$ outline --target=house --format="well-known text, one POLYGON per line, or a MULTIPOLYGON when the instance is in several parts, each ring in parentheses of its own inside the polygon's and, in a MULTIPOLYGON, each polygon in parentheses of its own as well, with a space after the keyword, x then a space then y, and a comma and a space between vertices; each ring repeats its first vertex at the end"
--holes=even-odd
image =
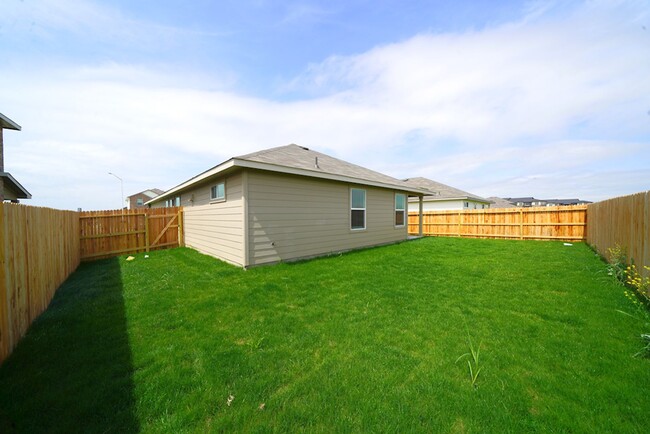
POLYGON ((517 207, 521 207, 542 206, 546 204, 541 200, 537 199, 533 197, 519 197, 515 198, 504 198, 504 199, 517 207))
POLYGON ((128 207, 130 209, 145 208, 145 202, 147 202, 165 192, 164 191, 156 188, 152 188, 132 195, 127 197, 128 207))
MULTIPOLYGON (((490 200, 467 192, 423 177, 416 177, 403 180, 406 184, 416 188, 426 189, 429 194, 423 197, 423 211, 451 210, 474 209, 485 209, 490 207, 491 202, 490 200)), ((417 212, 419 206, 415 197, 409 200, 409 212, 417 212)))
POLYGON ((399 242, 407 239, 407 197, 421 197, 428 192, 391 177, 297 145, 292 144, 232 158, 188 180, 146 203, 152 207, 183 205, 184 232, 185 244, 201 252, 244 267, 301 259, 366 247, 399 242))
POLYGON ((31 199, 31 194, 9 173, 4 171, 4 155, 3 132, 4 129, 21 131, 21 127, 13 121, 1 113, 0 114, 0 201, 8 201, 17 202, 21 199, 31 199))
POLYGON ((497 209, 504 208, 512 208, 516 206, 514 205, 505 199, 498 197, 493 197, 495 196, 486 198, 492 202, 491 208, 497 209))
POLYGON ((577 199, 547 199, 546 201, 545 199, 546 205, 547 206, 565 206, 574 205, 589 204, 594 202, 577 199))
POLYGON ((569 205, 588 204, 592 202, 575 199, 537 199, 533 197, 518 197, 516 198, 504 198, 505 200, 518 207, 529 207, 552 206, 564 206, 569 205))

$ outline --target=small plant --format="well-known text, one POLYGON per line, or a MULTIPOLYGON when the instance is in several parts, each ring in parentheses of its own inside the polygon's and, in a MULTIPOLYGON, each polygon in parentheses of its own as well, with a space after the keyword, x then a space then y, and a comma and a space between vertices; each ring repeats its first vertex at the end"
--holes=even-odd
MULTIPOLYGON (((625 274, 626 276, 625 283, 637 293, 646 303, 650 301, 649 295, 650 287, 650 276, 643 277, 637 270, 636 265, 632 264, 625 269, 625 274)), ((650 271, 650 267, 644 266, 644 270, 650 271)))
MULTIPOLYGON (((623 281, 627 288, 623 293, 637 309, 636 315, 629 315, 638 319, 643 322, 646 328, 650 327, 650 312, 648 308, 650 305, 650 276, 643 277, 638 271, 635 264, 626 267, 624 271, 625 278, 623 281)), ((643 348, 634 356, 641 357, 650 357, 650 334, 646 333, 642 333, 640 337, 643 343, 643 348)), ((650 267, 644 266, 645 270, 650 271, 650 267)))
POLYGON ((646 357, 646 358, 650 357, 650 334, 644 333, 645 334, 641 334, 641 340, 643 341, 644 347, 634 356, 641 357, 646 357))
POLYGON ((463 359, 467 357, 467 362, 471 384, 476 390, 477 386, 477 380, 482 369, 483 368, 479 365, 480 361, 480 346, 481 346, 480 342, 478 346, 475 350, 468 332, 468 340, 470 351, 471 352, 465 353, 458 357, 455 363, 457 363, 463 359))
POLYGON ((627 255, 624 248, 617 244, 616 243, 615 247, 606 249, 608 253, 609 259, 609 263, 607 267, 608 273, 610 275, 615 276, 618 281, 625 282, 625 273, 627 262, 627 255))

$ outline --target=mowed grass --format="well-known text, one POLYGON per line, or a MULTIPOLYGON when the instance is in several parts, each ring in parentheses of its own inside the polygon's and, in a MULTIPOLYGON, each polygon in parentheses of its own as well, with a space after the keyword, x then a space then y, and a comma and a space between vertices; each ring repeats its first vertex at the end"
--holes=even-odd
POLYGON ((242 270, 186 248, 155 252, 146 260, 141 253, 131 263, 122 258, 84 264, 62 285, 48 310, 39 319, 0 370, 0 432, 6 432, 421 432, 650 432, 650 360, 632 357, 639 349, 643 323, 617 311, 634 312, 601 260, 583 243, 568 247, 561 243, 431 238, 303 262, 242 270), (469 350, 468 335, 480 350, 481 372, 473 388, 466 361, 455 361, 469 350))

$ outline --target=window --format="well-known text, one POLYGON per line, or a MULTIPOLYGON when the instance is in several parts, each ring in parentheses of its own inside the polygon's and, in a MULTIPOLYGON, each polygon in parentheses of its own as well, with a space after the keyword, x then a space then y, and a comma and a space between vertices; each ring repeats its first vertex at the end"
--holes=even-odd
POLYGON ((464 202, 464 208, 469 208, 469 202, 464 202))
POLYGON ((143 206, 143 198, 137 198, 136 201, 136 206, 143 206))
POLYGON ((165 206, 167 207, 171 207, 180 206, 181 204, 181 197, 179 196, 176 197, 171 199, 166 200, 165 202, 165 206))
POLYGON ((225 200, 225 182, 222 181, 211 187, 211 200, 225 200))
POLYGON ((362 189, 351 188, 351 216, 350 221, 352 230, 360 230, 366 228, 366 191, 362 189))
POLYGON ((405 226, 406 202, 406 195, 398 193, 395 196, 395 226, 401 227, 405 226))

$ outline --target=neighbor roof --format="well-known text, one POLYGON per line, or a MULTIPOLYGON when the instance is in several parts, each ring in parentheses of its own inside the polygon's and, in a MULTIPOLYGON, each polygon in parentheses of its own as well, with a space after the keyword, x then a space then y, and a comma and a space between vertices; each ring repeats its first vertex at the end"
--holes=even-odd
POLYGON ((150 198, 154 198, 164 193, 164 191, 156 188, 151 188, 153 189, 148 189, 126 197, 130 198, 135 196, 142 195, 146 196, 150 198))
POLYGON ((462 200, 471 200, 484 203, 491 203, 490 200, 450 186, 422 177, 416 177, 414 178, 409 178, 404 180, 404 182, 415 187, 428 190, 429 194, 424 196, 423 201, 429 201, 462 200))
POLYGON ((421 195, 428 194, 427 190, 405 183, 400 180, 330 156, 295 144, 285 145, 235 157, 228 160, 198 175, 158 196, 147 203, 164 199, 195 184, 222 173, 234 167, 249 168, 311 177, 393 189, 421 195))
POLYGON ((511 208, 516 206, 512 204, 512 203, 505 199, 498 197, 488 197, 489 200, 494 204, 491 208, 511 208))
POLYGON ((17 130, 20 131, 21 127, 16 123, 1 113, 0 114, 0 128, 7 129, 17 130))
POLYGON ((3 185, 5 189, 13 190, 15 196, 19 199, 31 199, 31 195, 10 173, 6 172, 0 172, 0 177, 3 181, 3 185))

